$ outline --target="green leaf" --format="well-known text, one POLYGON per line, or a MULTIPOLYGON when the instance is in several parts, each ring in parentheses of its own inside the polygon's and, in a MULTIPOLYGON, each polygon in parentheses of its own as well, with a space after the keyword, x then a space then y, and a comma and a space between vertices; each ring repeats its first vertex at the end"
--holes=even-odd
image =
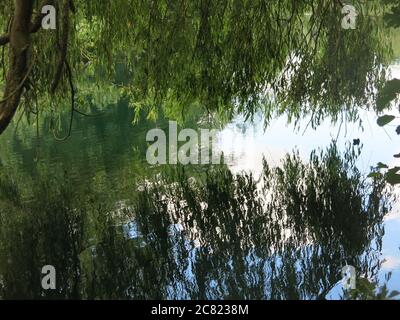
POLYGON ((377 121, 377 124, 382 127, 386 125, 395 119, 397 117, 390 115, 385 115, 380 117, 379 117, 377 121))
POLYGON ((394 185, 400 184, 400 175, 396 173, 400 170, 400 167, 396 167, 389 170, 388 171, 385 178, 386 178, 386 180, 389 184, 394 185))
POLYGON ((377 172, 372 172, 366 177, 371 178, 379 178, 383 175, 381 173, 377 172))
POLYGON ((377 102, 377 110, 380 111, 384 110, 386 108, 390 105, 391 101, 395 99, 400 92, 400 79, 394 79, 387 82, 386 83, 384 87, 378 95, 377 102))
POLYGON ((396 166, 397 167, 394 167, 388 170, 388 173, 391 174, 395 174, 399 172, 400 171, 400 167, 396 166))
POLYGON ((380 169, 388 169, 389 167, 385 164, 381 162, 380 161, 377 165, 377 168, 380 169))

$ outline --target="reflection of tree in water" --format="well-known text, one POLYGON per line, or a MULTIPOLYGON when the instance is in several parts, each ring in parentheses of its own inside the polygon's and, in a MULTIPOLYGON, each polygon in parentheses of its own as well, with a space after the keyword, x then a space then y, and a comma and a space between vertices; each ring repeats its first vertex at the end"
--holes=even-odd
POLYGON ((202 298, 291 299, 322 298, 341 278, 341 267, 347 264, 353 265, 362 273, 373 277, 379 269, 379 254, 383 232, 382 220, 387 210, 388 200, 383 192, 384 184, 378 180, 368 184, 354 166, 357 151, 348 151, 342 158, 333 145, 327 152, 312 155, 309 163, 303 163, 297 154, 287 157, 280 168, 271 168, 265 163, 261 184, 257 183, 251 175, 243 174, 235 176, 228 170, 219 168, 195 179, 180 169, 146 183, 146 187, 134 195, 117 214, 103 214, 113 210, 113 205, 107 204, 107 199, 69 197, 71 190, 51 190, 38 194, 35 202, 22 204, 12 186, 2 182, 0 214, 1 220, 0 253, 1 297, 37 297, 41 294, 39 278, 41 265, 54 264, 58 271, 58 292, 52 294, 56 297, 116 298, 202 298), (133 221, 128 227, 125 221, 133 221), (6 189, 12 197, 5 194, 6 189))
POLYGON ((153 226, 155 221, 163 221, 160 217, 167 219, 162 226, 144 232, 154 234, 171 246, 169 251, 158 247, 163 241, 156 242, 155 251, 169 252, 164 258, 170 266, 168 284, 175 283, 175 290, 170 291, 171 297, 214 298, 220 297, 241 298, 315 298, 328 291, 340 278, 341 267, 348 263, 354 265, 363 273, 374 274, 378 265, 379 240, 383 233, 381 222, 386 211, 381 200, 382 184, 377 182, 371 186, 367 185, 353 165, 350 152, 347 160, 340 160, 335 148, 331 148, 325 155, 312 155, 310 164, 303 164, 296 155, 287 158, 282 168, 271 169, 265 164, 263 188, 258 189, 253 177, 247 175, 233 176, 227 170, 211 174, 201 186, 193 186, 180 176, 180 184, 174 188, 164 187, 143 197, 137 210, 140 214, 137 219, 140 226, 153 226), (180 223, 185 231, 182 237, 200 243, 198 248, 193 247, 189 257, 185 241, 171 242, 163 232, 170 223, 180 223), (166 192, 174 205, 173 210, 168 210, 168 205, 160 201, 166 192), (175 264, 176 255, 187 264, 175 264), (375 251, 370 248, 374 239, 375 251), (185 204, 179 199, 186 199, 185 204))

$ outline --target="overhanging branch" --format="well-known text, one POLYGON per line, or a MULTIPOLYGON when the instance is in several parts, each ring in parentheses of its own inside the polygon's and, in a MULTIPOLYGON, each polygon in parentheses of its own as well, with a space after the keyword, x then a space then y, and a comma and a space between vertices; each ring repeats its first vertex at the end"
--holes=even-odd
MULTIPOLYGON (((40 10, 34 17, 31 23, 30 28, 30 33, 35 33, 39 31, 41 27, 42 20, 46 14, 42 14, 40 10)), ((11 34, 7 33, 0 36, 0 46, 4 46, 10 42, 10 35, 11 34)), ((40 6, 39 8, 42 8, 47 5, 54 5, 54 0, 44 0, 40 6)))

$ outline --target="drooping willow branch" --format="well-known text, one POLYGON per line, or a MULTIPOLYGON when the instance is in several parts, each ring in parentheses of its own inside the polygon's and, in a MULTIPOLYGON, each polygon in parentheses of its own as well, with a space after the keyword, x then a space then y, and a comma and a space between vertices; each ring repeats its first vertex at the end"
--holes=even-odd
POLYGON ((85 116, 97 116, 95 115, 89 115, 76 109, 75 103, 76 91, 73 80, 72 71, 67 58, 69 35, 70 18, 69 13, 70 11, 75 12, 75 8, 72 0, 65 0, 63 9, 62 26, 60 40, 58 44, 60 54, 54 78, 52 82, 50 90, 51 94, 54 94, 61 80, 64 68, 65 67, 66 72, 70 89, 71 101, 71 105, 70 120, 69 125, 68 132, 66 136, 62 138, 58 137, 54 131, 53 132, 54 138, 58 141, 64 141, 68 139, 71 135, 74 116, 75 113, 85 116))
POLYGON ((26 74, 18 86, 6 97, 1 100, 0 99, 0 104, 3 103, 7 102, 7 100, 14 96, 20 89, 22 89, 28 79, 30 74, 31 74, 34 64, 35 60, 35 57, 34 57, 31 62, 26 74))
POLYGON ((68 61, 66 59, 65 63, 65 67, 68 79, 69 86, 70 88, 71 102, 70 119, 69 124, 68 131, 65 137, 62 138, 58 137, 54 130, 53 131, 53 135, 56 140, 61 142, 65 141, 71 136, 72 130, 73 121, 75 113, 80 114, 80 115, 90 117, 102 115, 102 113, 93 115, 87 114, 83 112, 78 110, 76 107, 76 100, 75 102, 76 94, 76 89, 74 85, 73 77, 71 68, 68 61))
POLYGON ((73 121, 75 112, 76 112, 75 105, 75 98, 76 92, 72 76, 72 72, 69 64, 68 61, 65 61, 65 65, 67 73, 69 85, 70 86, 71 104, 70 119, 68 131, 66 136, 62 138, 58 137, 55 132, 54 130, 53 132, 54 138, 58 141, 65 141, 71 136, 72 128, 73 121))
POLYGON ((50 93, 54 94, 59 84, 64 66, 66 63, 67 52, 68 48, 69 33, 69 29, 70 21, 69 23, 70 16, 69 18, 69 13, 71 6, 71 0, 66 0, 64 3, 63 12, 61 32, 61 38, 58 44, 60 54, 56 69, 55 75, 53 80, 51 84, 50 93))

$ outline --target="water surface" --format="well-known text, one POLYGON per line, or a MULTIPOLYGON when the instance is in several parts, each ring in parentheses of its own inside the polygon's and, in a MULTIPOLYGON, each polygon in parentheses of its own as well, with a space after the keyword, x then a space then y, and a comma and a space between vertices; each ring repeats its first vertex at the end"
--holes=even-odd
MULTIPOLYGON (((296 129, 283 118, 275 119, 265 130, 263 118, 257 115, 252 123, 238 117, 218 132, 218 149, 234 156, 226 164, 214 168, 191 166, 182 169, 172 166, 149 166, 146 161, 146 132, 156 126, 167 129, 169 119, 162 119, 155 123, 148 121, 132 124, 133 112, 123 101, 116 106, 109 106, 104 115, 94 118, 77 118, 70 138, 64 142, 56 142, 43 121, 38 138, 33 135, 34 128, 23 128, 15 134, 11 128, 0 139, 2 171, 12 176, 12 182, 3 187, 1 278, 3 286, 0 297, 35 297, 45 295, 33 279, 42 264, 55 264, 61 274, 59 282, 62 287, 53 297, 116 298, 156 298, 179 299, 199 298, 280 299, 310 299, 339 298, 341 294, 341 267, 350 264, 357 268, 359 275, 384 282, 388 272, 393 273, 387 287, 400 291, 400 213, 398 204, 387 202, 380 185, 364 178, 379 161, 392 166, 398 164, 392 156, 400 150, 400 144, 392 130, 385 131, 377 126, 375 112, 360 112, 362 126, 354 123, 332 124, 328 119, 316 129, 307 128, 308 119, 302 120, 296 129), (22 219, 6 216, 13 209, 22 219), (353 145, 358 138, 361 145, 353 145), (42 185, 43 179, 52 181, 42 185)), ((400 77, 399 64, 391 66, 393 77, 400 77)))

